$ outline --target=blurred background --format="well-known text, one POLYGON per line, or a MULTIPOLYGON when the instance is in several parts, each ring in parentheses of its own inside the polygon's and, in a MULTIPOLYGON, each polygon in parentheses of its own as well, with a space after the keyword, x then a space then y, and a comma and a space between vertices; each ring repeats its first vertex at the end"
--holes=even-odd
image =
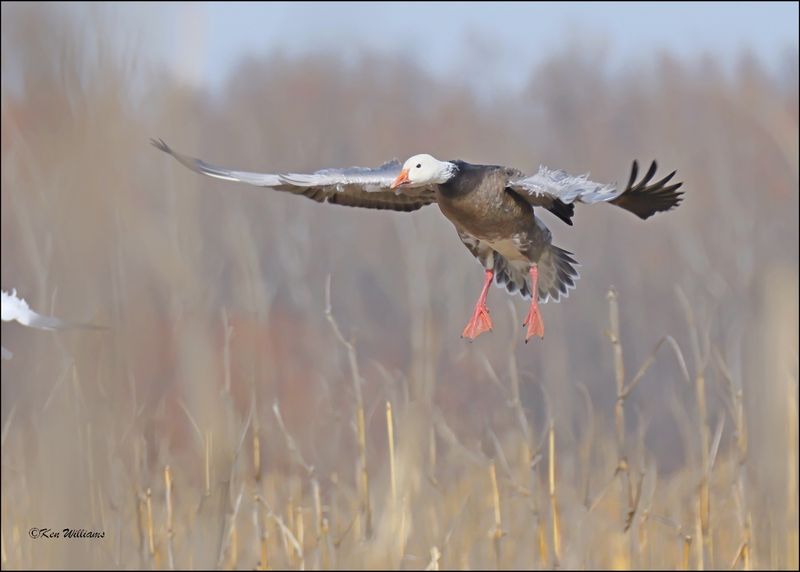
POLYGON ((798 7, 796 3, 355 4, 21 4, 2 3, 2 288, 16 290, 40 312, 109 326, 108 332, 43 332, 3 323, 2 342, 15 356, 2 364, 2 567, 306 567, 311 568, 798 567, 798 7), (262 172, 307 171, 336 166, 371 166, 417 153, 534 170, 541 164, 607 181, 624 181, 633 159, 678 171, 686 195, 680 208, 644 222, 611 206, 577 206, 573 228, 544 213, 557 245, 576 254, 582 277, 566 301, 542 307, 547 337, 522 344, 525 302, 493 287, 488 298, 496 330, 470 344, 459 338, 480 289, 483 272, 434 205, 411 214, 320 205, 301 197, 199 177, 149 145, 151 136, 221 166, 262 172), (30 539, 33 526, 106 531, 103 540, 30 539))

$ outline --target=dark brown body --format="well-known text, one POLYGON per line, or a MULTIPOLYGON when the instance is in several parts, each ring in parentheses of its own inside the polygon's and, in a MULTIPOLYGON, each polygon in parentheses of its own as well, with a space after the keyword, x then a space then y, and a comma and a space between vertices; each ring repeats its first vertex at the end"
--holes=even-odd
POLYGON ((521 175, 517 170, 502 167, 471 165, 456 161, 459 169, 458 176, 438 186, 437 201, 443 214, 460 229, 478 238, 489 240, 501 239, 514 233, 528 230, 533 218, 533 207, 521 197, 505 190, 509 178, 521 175))
MULTIPOLYGON (((452 161, 458 167, 458 175, 438 186, 437 201, 441 211, 455 226, 462 241, 486 269, 495 271, 499 285, 504 283, 511 292, 519 291, 524 296, 530 295, 528 274, 532 263, 541 264, 543 268, 540 294, 543 299, 555 287, 559 277, 559 269, 554 256, 561 250, 551 246, 551 233, 540 219, 536 217, 530 203, 508 188, 507 184, 510 179, 521 177, 522 173, 514 169, 498 166, 473 165, 459 161, 452 161)), ((571 271, 576 279, 577 272, 571 271)))

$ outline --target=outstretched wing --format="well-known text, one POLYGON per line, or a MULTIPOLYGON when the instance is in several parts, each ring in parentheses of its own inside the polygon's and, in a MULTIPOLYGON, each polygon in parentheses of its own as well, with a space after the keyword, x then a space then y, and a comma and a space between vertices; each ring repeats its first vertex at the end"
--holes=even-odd
POLYGON ((170 148, 164 140, 150 140, 154 146, 172 156, 182 164, 197 173, 224 180, 240 182, 305 196, 316 201, 356 207, 402 211, 413 211, 436 201, 435 187, 403 188, 402 192, 395 192, 390 189, 391 184, 401 171, 401 163, 395 159, 376 168, 364 168, 356 167, 341 169, 324 169, 311 174, 267 174, 230 170, 212 165, 202 160, 184 155, 170 148))
POLYGON ((675 171, 655 182, 651 183, 657 169, 657 163, 653 161, 644 177, 637 184, 638 162, 634 161, 627 187, 620 188, 615 184, 604 184, 591 181, 587 175, 573 176, 562 170, 553 170, 542 166, 536 174, 508 182, 508 187, 533 205, 547 208, 570 225, 574 208, 572 205, 577 202, 591 204, 599 202, 609 202, 632 212, 641 218, 646 219, 656 213, 670 210, 682 201, 682 193, 677 191, 683 183, 668 184, 675 175, 675 171))
POLYGON ((17 321, 22 324, 31 327, 47 330, 54 330, 66 327, 66 324, 57 318, 48 316, 43 316, 32 310, 24 299, 17 296, 15 289, 11 293, 1 292, 0 306, 2 318, 2 321, 17 321))
POLYGON ((31 309, 25 299, 21 298, 16 294, 16 289, 10 293, 0 290, 0 314, 3 321, 16 321, 26 326, 46 330, 83 329, 107 329, 103 327, 91 324, 82 324, 67 322, 52 316, 45 316, 38 313, 31 309))

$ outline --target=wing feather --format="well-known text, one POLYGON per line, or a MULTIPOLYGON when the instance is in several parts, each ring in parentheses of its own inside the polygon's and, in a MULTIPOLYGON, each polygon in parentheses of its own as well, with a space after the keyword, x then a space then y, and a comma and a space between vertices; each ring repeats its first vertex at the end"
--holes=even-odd
POLYGON ((638 162, 634 160, 628 183, 623 189, 615 184, 598 183, 590 180, 588 174, 575 176, 569 174, 562 170, 556 170, 541 166, 536 174, 509 182, 509 188, 531 204, 549 209, 563 220, 571 218, 572 212, 564 210, 564 205, 571 205, 578 202, 588 204, 603 202, 609 202, 625 209, 644 219, 658 212, 668 211, 678 205, 682 199, 682 193, 677 191, 683 183, 668 184, 675 176, 676 170, 658 181, 651 184, 657 170, 657 164, 654 160, 640 181, 636 182, 639 170, 638 162))
POLYGON ((16 321, 25 326, 46 330, 58 330, 78 328, 79 329, 107 329, 103 327, 90 324, 81 324, 66 322, 56 317, 42 315, 31 309, 26 300, 17 295, 16 290, 12 290, 11 294, 5 291, 0 292, 0 310, 2 321, 16 321))
POLYGON ((622 192, 613 184, 603 184, 589 180, 588 174, 580 175, 570 175, 566 171, 558 169, 550 169, 542 165, 536 174, 527 177, 516 181, 511 184, 512 188, 527 192, 534 202, 539 201, 542 206, 549 206, 556 199, 566 204, 577 202, 591 203, 607 201, 614 199, 622 192))
POLYGON ((323 169, 310 174, 289 173, 285 174, 271 174, 232 170, 212 165, 200 159, 184 155, 172 149, 161 139, 150 142, 160 150, 172 156, 187 168, 204 175, 224 180, 244 183, 305 196, 319 202, 366 208, 412 211, 437 201, 435 187, 431 186, 404 189, 401 193, 391 191, 390 186, 401 170, 401 163, 395 159, 375 168, 354 167, 339 169, 323 169))

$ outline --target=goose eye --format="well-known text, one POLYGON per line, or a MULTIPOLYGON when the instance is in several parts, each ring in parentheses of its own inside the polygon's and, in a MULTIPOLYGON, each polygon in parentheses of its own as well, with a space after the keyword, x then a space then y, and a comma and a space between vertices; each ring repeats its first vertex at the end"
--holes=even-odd
POLYGON ((421 168, 421 163, 420 163, 416 165, 416 168, 421 168))

